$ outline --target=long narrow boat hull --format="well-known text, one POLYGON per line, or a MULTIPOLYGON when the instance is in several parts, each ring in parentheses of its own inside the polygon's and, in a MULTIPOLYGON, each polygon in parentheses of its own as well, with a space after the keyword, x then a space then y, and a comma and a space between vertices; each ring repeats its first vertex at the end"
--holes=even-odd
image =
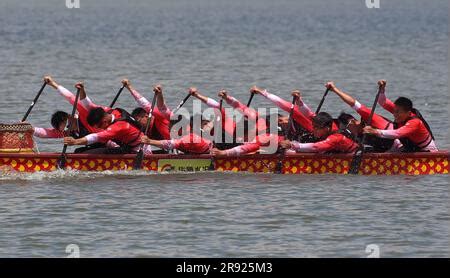
MULTIPOLYGON (((251 155, 236 157, 213 157, 209 155, 157 155, 147 156, 144 161, 143 170, 159 172, 172 171, 218 171, 275 173, 290 174, 348 174, 352 154, 290 154, 285 156, 277 155, 251 155)), ((433 153, 401 153, 365 154, 359 173, 366 175, 394 175, 398 174, 409 175, 419 175, 448 174, 450 169, 449 162, 449 152, 444 151, 433 153)), ((67 169, 83 171, 108 171, 131 170, 135 155, 104 155, 82 154, 67 154, 67 169)), ((43 171, 56 171, 59 154, 53 153, 22 153, 18 154, 10 153, 0 153, 0 171, 36 172, 43 171)))

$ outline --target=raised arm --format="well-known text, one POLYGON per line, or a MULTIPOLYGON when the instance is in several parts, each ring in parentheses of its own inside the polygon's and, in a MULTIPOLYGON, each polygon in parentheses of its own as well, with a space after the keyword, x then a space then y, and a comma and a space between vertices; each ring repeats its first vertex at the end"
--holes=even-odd
POLYGON ((386 80, 380 80, 379 79, 378 84, 380 87, 380 95, 378 101, 379 104, 386 110, 393 114, 394 113, 395 105, 391 100, 386 97, 385 92, 386 84, 387 84, 386 80))
POLYGON ((353 97, 339 89, 335 86, 334 82, 330 81, 325 84, 325 87, 336 94, 338 96, 348 105, 353 108, 355 107, 355 103, 357 102, 353 97))
MULTIPOLYGON (((71 104, 73 105, 75 101, 76 96, 74 94, 64 87, 60 85, 50 76, 44 76, 44 80, 47 84, 53 88, 71 104)), ((83 82, 77 82, 75 85, 76 88, 80 88, 80 101, 77 108, 79 110, 81 105, 86 111, 87 107, 85 107, 81 101, 85 99, 86 99, 87 96, 85 91, 83 82)))
POLYGON ((299 90, 293 90, 291 94, 292 96, 297 98, 297 104, 301 113, 306 117, 312 120, 312 118, 316 116, 316 115, 304 101, 303 101, 301 93, 299 90))
MULTIPOLYGON (((353 108, 361 117, 364 121, 368 121, 372 110, 348 94, 337 88, 333 82, 327 82, 325 86, 331 91, 335 93, 347 104, 353 108)), ((389 126, 390 122, 378 114, 374 112, 371 125, 377 128, 385 129, 389 126)))
POLYGON ((122 83, 125 87, 130 93, 138 104, 138 105, 144 109, 148 112, 150 110, 151 104, 148 100, 144 97, 132 86, 130 81, 128 79, 124 79, 123 78, 122 83))
POLYGON ((220 91, 218 95, 226 101, 229 105, 238 110, 241 114, 245 115, 248 119, 253 121, 257 121, 257 124, 258 130, 265 130, 267 129, 267 125, 266 120, 258 115, 257 111, 252 108, 247 106, 239 101, 235 98, 229 95, 228 95, 227 91, 223 90, 221 91, 220 91))
POLYGON ((189 93, 194 97, 200 100, 208 106, 215 109, 216 113, 217 113, 216 117, 221 117, 222 121, 222 127, 225 131, 225 132, 231 136, 233 136, 235 130, 236 124, 233 119, 226 116, 225 109, 223 108, 219 111, 220 107, 220 103, 213 99, 202 95, 196 88, 189 88, 189 93))
POLYGON ((218 96, 222 98, 232 107, 238 110, 244 115, 248 117, 249 119, 256 120, 258 116, 258 113, 253 108, 249 107, 242 103, 234 97, 230 96, 226 90, 221 90, 218 95, 218 96))
MULTIPOLYGON (((251 92, 262 95, 271 101, 278 107, 283 110, 289 113, 291 111, 292 105, 291 103, 275 95, 270 93, 266 90, 263 90, 255 86, 251 88, 251 92)), ((313 130, 311 118, 306 117, 301 111, 300 113, 298 106, 294 106, 293 115, 293 119, 299 124, 306 130, 310 132, 313 130)))

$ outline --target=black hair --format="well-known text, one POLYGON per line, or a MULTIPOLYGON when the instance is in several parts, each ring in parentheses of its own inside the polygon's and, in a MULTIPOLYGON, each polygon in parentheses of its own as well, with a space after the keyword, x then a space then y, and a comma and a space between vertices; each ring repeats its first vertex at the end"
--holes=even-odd
POLYGON ((176 124, 181 121, 181 120, 186 119, 183 115, 179 114, 177 115, 177 119, 172 119, 171 117, 170 122, 170 127, 174 126, 176 124))
POLYGON ((283 115, 279 113, 272 113, 266 115, 266 122, 267 132, 271 133, 272 134, 280 134, 285 131, 283 130, 287 127, 279 125, 278 126, 278 122, 279 118, 283 117, 283 115), (277 119, 276 126, 275 130, 272 130, 271 127, 271 119, 277 119))
POLYGON ((97 126, 95 125, 99 124, 106 114, 106 113, 103 108, 99 107, 98 107, 91 110, 90 111, 87 117, 88 124, 92 126, 97 126))
POLYGON ((62 111, 58 111, 54 113, 51 118, 51 124, 53 128, 58 129, 61 124, 62 123, 67 120, 69 115, 66 112, 62 111))
POLYGON ((407 111, 412 111, 413 107, 413 104, 411 100, 405 97, 399 97, 394 103, 396 106, 401 108, 402 110, 407 111))
POLYGON ((138 107, 134 109, 131 114, 132 117, 135 118, 144 113, 146 114, 146 110, 145 109, 141 107, 138 107))
POLYGON ((347 126, 350 121, 353 120, 357 120, 352 115, 344 112, 342 112, 338 117, 337 119, 340 124, 344 126, 347 126))
POLYGON ((333 119, 331 115, 325 112, 319 112, 312 120, 313 126, 319 128, 323 128, 327 127, 330 128, 332 127, 333 119))

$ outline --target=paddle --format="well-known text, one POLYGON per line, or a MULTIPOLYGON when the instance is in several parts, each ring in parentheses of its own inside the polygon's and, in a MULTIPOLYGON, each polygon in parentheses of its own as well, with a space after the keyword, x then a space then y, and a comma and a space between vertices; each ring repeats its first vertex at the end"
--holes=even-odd
POLYGON ((113 108, 113 107, 118 99, 120 95, 125 87, 125 85, 123 85, 119 90, 115 97, 111 103, 109 107, 112 108, 113 108))
MULTIPOLYGON (((297 98, 296 96, 293 96, 291 105, 291 109, 289 115, 287 127, 285 131, 284 130, 285 140, 290 140, 291 138, 291 131, 293 123, 293 115, 295 106, 295 102, 297 98)), ((276 173, 281 174, 282 172, 282 157, 283 159, 285 155, 285 151, 284 151, 281 156, 281 158, 278 162, 276 169, 276 173)))
POLYGON ((44 83, 34 99, 25 115, 24 116, 22 120, 22 122, 25 122, 33 108, 37 102, 39 98, 47 84, 45 81, 44 83))
POLYGON ((215 121, 218 122, 222 120, 222 113, 223 103, 223 99, 221 98, 219 102, 219 110, 220 116, 215 118, 215 121))
POLYGON ((247 106, 248 107, 250 107, 252 101, 255 94, 256 93, 252 92, 248 101, 247 106))
MULTIPOLYGON (((218 116, 216 115, 214 120, 216 124, 217 123, 221 121, 222 121, 222 112, 223 102, 223 98, 221 98, 219 102, 219 110, 220 116, 218 116)), ((211 171, 215 169, 215 157, 213 156, 211 156, 211 164, 209 168, 211 171)), ((214 139, 212 143, 213 144, 213 148, 217 148, 217 144, 216 140, 217 138, 217 134, 214 130, 214 139)), ((223 139, 225 138, 223 133, 224 131, 222 125, 220 125, 222 129, 221 136, 222 134, 222 138, 219 139, 221 143, 225 143, 223 139)), ((213 129, 216 130, 216 127, 213 129)))
POLYGON ((188 94, 180 103, 172 112, 174 114, 180 109, 191 96, 191 94, 188 94))
MULTIPOLYGON (((349 174, 358 174, 359 169, 362 162, 362 158, 365 152, 364 145, 365 139, 366 141, 366 135, 368 134, 363 134, 358 150, 355 153, 352 160, 350 165, 349 174)), ((380 85, 372 107, 371 112, 368 119, 366 124, 370 127, 371 123, 375 110, 381 91, 381 87, 380 85)))
POLYGON ((329 89, 327 88, 317 108, 315 114, 317 115, 320 111, 322 106, 329 91, 329 89))
MULTIPOLYGON (((66 144, 64 144, 63 151, 62 149, 61 155, 58 161, 57 160, 57 165, 58 169, 60 169, 64 170, 66 166, 66 153, 68 145, 66 144)), ((79 87, 77 90, 75 101, 73 105, 73 109, 72 111, 71 118, 74 118, 77 110, 78 100, 79 102, 80 93, 81 89, 79 87)), ((70 124, 69 129, 70 131, 71 125, 71 124, 70 124)))
POLYGON ((295 102, 297 98, 296 96, 293 96, 291 109, 290 112, 288 120, 288 126, 286 131, 285 132, 285 136, 287 140, 290 140, 292 127, 293 123, 293 115, 295 106, 295 102))
MULTIPOLYGON (((221 98, 219 102, 219 110, 220 116, 216 116, 215 119, 216 123, 220 122, 221 120, 223 123, 222 118, 222 111, 223 103, 223 99, 221 98)), ((216 144, 215 140, 214 139, 213 145, 215 148, 216 144)), ((222 133, 223 131, 223 126, 222 128, 222 133)), ((221 141, 224 137, 223 135, 221 141)), ((224 142, 220 142, 223 143, 224 143, 224 142)))
MULTIPOLYGON (((133 170, 138 170, 142 169, 143 160, 144 156, 144 145, 142 142, 139 147, 139 150, 136 156, 135 161, 133 168, 133 170)), ((146 126, 144 131, 144 135, 146 135, 150 129, 150 125, 152 117, 153 110, 155 106, 156 100, 156 92, 153 97, 151 106, 149 112, 147 121, 146 126)))

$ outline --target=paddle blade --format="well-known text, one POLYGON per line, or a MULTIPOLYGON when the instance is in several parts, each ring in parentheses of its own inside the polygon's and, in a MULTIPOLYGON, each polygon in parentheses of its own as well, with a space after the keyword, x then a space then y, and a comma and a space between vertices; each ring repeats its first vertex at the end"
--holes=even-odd
POLYGON ((66 154, 65 156, 67 149, 67 145, 64 145, 61 155, 57 162, 57 168, 61 170, 65 170, 66 168, 66 161, 67 163, 66 154))
POLYGON ((137 153, 135 161, 133 166, 133 170, 140 170, 142 169, 144 154, 144 152, 142 148, 141 147, 138 153, 137 153))
POLYGON ((247 104, 247 107, 250 107, 252 101, 255 94, 256 93, 251 93, 250 97, 247 104))
POLYGON ((350 168, 348 173, 354 175, 358 174, 359 173, 360 165, 361 165, 364 151, 364 148, 359 148, 355 153, 351 162, 350 168))
POLYGON ((275 174, 283 174, 283 161, 282 159, 284 158, 280 158, 277 162, 276 166, 275 167, 275 174))

